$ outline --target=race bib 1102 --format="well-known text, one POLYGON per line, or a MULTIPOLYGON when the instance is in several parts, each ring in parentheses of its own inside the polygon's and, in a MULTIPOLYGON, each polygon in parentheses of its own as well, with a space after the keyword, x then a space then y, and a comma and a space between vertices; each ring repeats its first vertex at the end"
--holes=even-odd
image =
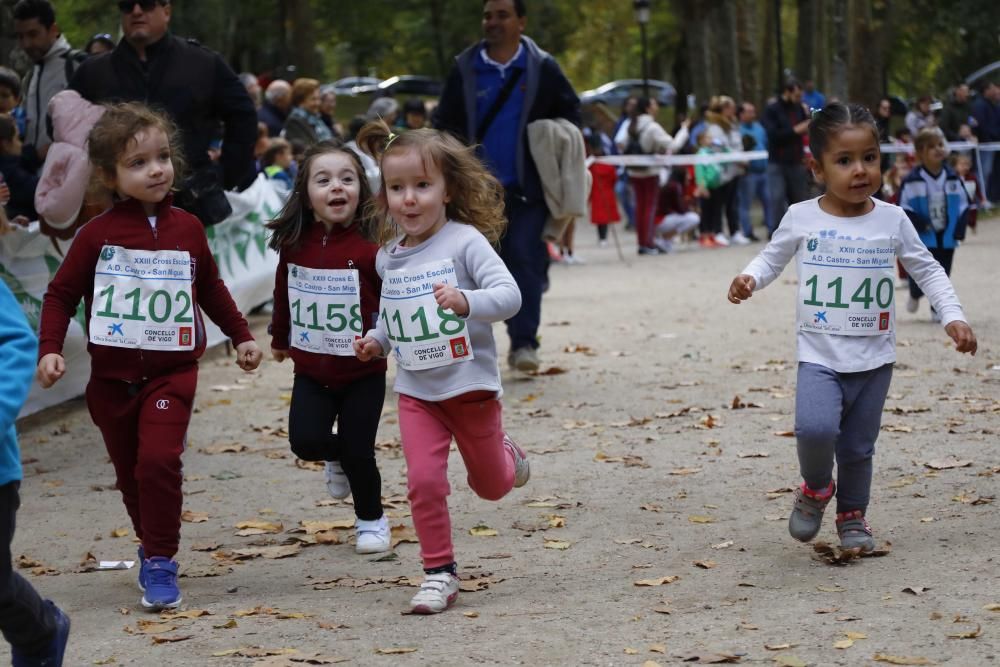
POLYGON ((98 345, 166 351, 183 351, 195 349, 195 307, 192 296, 192 270, 190 254, 185 251, 150 251, 129 249, 118 246, 103 246, 95 272, 93 299, 89 327, 90 342, 98 345))
POLYGON ((800 258, 797 314, 799 330, 839 335, 884 335, 894 331, 894 279, 895 255, 893 239, 863 240, 824 239, 813 236, 806 240, 806 251, 800 258))
POLYGON ((291 329, 291 346, 309 352, 339 356, 354 356, 353 341, 362 334, 363 326, 361 313, 359 275, 357 269, 318 269, 288 264, 288 293, 291 329))
POLYGON ((438 306, 433 293, 433 285, 439 283, 457 287, 456 273, 452 260, 446 259, 412 268, 386 271, 383 281, 380 306, 380 316, 391 345, 392 353, 400 367, 407 370, 416 370, 445 366, 473 359, 473 351, 470 344, 465 320, 438 306))

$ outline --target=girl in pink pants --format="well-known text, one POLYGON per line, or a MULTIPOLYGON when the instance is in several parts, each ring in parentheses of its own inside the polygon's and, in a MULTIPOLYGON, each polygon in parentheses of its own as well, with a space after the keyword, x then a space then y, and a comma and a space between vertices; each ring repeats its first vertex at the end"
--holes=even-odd
POLYGON ((466 464, 470 486, 482 499, 497 500, 527 481, 531 473, 523 451, 503 432, 500 398, 502 390, 491 324, 515 316, 521 305, 520 289, 493 247, 505 227, 503 188, 469 149, 449 135, 425 128, 395 135, 380 121, 368 124, 357 137, 358 145, 381 162, 382 185, 377 200, 381 223, 376 269, 383 282, 377 326, 355 342, 355 353, 363 361, 392 354, 398 364, 394 390, 399 394, 399 422, 408 474, 408 494, 426 577, 410 604, 415 613, 430 614, 444 611, 456 600, 459 588, 447 501, 450 490, 447 474, 449 448, 453 437, 466 464))

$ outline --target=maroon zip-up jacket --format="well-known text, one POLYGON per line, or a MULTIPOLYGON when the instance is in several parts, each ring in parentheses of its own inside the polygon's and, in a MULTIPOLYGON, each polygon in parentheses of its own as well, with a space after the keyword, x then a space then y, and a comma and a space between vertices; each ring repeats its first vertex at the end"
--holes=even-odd
POLYGON ((287 279, 289 263, 315 269, 357 269, 359 273, 362 328, 364 332, 374 327, 377 317, 382 282, 375 269, 375 259, 379 246, 363 237, 356 222, 347 227, 335 225, 328 233, 323 223, 313 222, 303 232, 299 241, 295 246, 281 250, 275 277, 273 312, 270 330, 272 337, 271 347, 278 350, 288 350, 295 364, 294 373, 302 373, 327 387, 339 388, 373 374, 386 372, 387 366, 385 359, 361 362, 354 357, 312 353, 290 346, 290 316, 287 279))
MULTIPOLYGON (((188 251, 193 261, 192 298, 236 345, 253 339, 246 321, 238 309, 219 274, 201 223, 195 216, 172 206, 172 196, 168 196, 158 205, 156 229, 150 225, 141 202, 131 198, 116 202, 112 208, 93 219, 81 228, 45 294, 42 307, 39 341, 39 358, 49 353, 61 353, 70 318, 75 314, 80 298, 84 298, 88 337, 94 286, 94 274, 103 245, 112 245, 138 250, 171 250, 188 251)), ((138 350, 88 343, 92 377, 140 383, 187 365, 195 364, 206 348, 205 328, 200 309, 195 308, 195 348, 189 351, 138 350)))

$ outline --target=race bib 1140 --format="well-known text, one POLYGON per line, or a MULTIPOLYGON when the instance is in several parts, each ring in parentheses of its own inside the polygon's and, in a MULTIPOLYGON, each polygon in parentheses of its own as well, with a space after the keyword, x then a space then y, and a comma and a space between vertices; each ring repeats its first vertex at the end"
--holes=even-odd
POLYGON ((412 268, 386 271, 383 281, 380 305, 380 316, 391 345, 392 353, 400 367, 407 370, 416 370, 445 366, 473 359, 473 351, 470 344, 465 320, 438 306, 433 293, 433 285, 439 283, 457 287, 456 273, 452 260, 446 259, 412 268))
POLYGON ((166 351, 183 351, 195 349, 195 307, 192 295, 192 270, 190 254, 185 251, 150 251, 129 249, 118 246, 103 246, 95 272, 89 334, 90 342, 98 345, 166 351))
POLYGON ((339 356, 354 356, 353 341, 362 334, 363 324, 361 314, 359 272, 355 269, 318 269, 288 264, 288 293, 291 329, 291 346, 309 352, 339 356))
POLYGON ((806 251, 800 258, 797 314, 799 331, 856 336, 891 334, 894 329, 894 282, 895 252, 893 239, 863 240, 824 239, 813 236, 806 240, 806 251))

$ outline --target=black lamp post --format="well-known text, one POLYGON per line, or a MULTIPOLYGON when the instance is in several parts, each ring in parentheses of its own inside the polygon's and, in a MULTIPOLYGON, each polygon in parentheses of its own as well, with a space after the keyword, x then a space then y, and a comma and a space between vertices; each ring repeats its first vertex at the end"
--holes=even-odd
POLYGON ((633 4, 636 20, 640 27, 643 85, 643 94, 648 100, 649 96, 647 45, 646 26, 650 19, 650 8, 651 0, 633 0, 633 4))

